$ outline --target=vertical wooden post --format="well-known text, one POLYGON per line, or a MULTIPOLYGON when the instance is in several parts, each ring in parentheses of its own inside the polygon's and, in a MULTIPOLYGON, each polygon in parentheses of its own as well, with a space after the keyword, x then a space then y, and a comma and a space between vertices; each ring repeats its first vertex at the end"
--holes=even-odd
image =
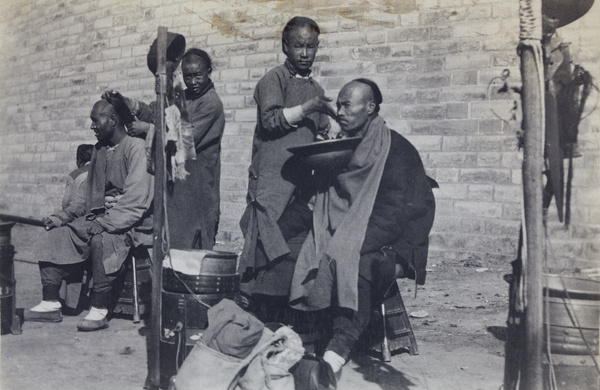
POLYGON ((539 27, 531 36, 527 37, 528 41, 523 43, 523 33, 521 46, 522 102, 524 138, 524 158, 522 172, 523 177, 525 233, 526 241, 526 258, 524 262, 525 336, 524 343, 525 347, 520 390, 539 390, 543 389, 542 372, 543 328, 543 292, 542 275, 545 252, 544 247, 543 202, 542 194, 543 188, 544 148, 544 108, 543 57, 541 50, 541 23, 542 19, 541 0, 531 0, 529 8, 531 19, 539 27))
POLYGON ((524 281, 526 305, 525 312, 525 348, 524 361, 525 365, 521 383, 521 390, 531 390, 542 389, 543 312, 543 290, 542 277, 544 257, 544 237, 542 191, 543 148, 541 131, 543 118, 541 108, 543 91, 538 87, 537 74, 531 49, 523 49, 521 56, 521 68, 523 80, 523 105, 525 137, 523 172, 525 222, 527 249, 527 258, 525 262, 525 277, 524 281))
POLYGON ((155 138, 155 178, 154 201, 153 253, 152 272, 152 302, 149 338, 147 343, 148 351, 148 376, 147 383, 150 389, 160 389, 160 345, 161 323, 161 312, 162 308, 161 301, 162 275, 163 251, 164 204, 165 168, 164 145, 164 138, 165 130, 164 113, 166 102, 166 87, 167 81, 166 64, 167 28, 161 25, 158 29, 157 48, 157 74, 160 90, 156 90, 157 96, 154 122, 156 131, 155 138))

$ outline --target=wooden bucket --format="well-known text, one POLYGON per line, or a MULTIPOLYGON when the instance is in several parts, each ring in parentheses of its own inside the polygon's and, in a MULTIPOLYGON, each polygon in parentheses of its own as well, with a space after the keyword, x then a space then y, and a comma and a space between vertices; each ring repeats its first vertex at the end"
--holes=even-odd
POLYGON ((168 257, 163 261, 162 304, 161 322, 162 332, 160 342, 160 372, 161 387, 166 388, 170 377, 176 374, 179 368, 208 324, 207 310, 224 298, 233 299, 239 291, 240 277, 237 273, 237 254, 231 252, 199 250, 171 250, 168 257))
POLYGON ((13 333, 14 334, 21 334, 20 318, 16 315, 15 296, 15 291, 16 283, 14 275, 14 264, 13 260, 14 254, 14 248, 11 244, 11 230, 15 223, 13 222, 0 222, 0 311, 1 309, 0 318, 1 334, 13 333))
POLYGON ((545 289, 544 294, 545 350, 544 380, 546 388, 550 388, 550 368, 552 368, 559 389, 580 390, 585 390, 593 388, 600 388, 600 375, 594 359, 598 359, 598 347, 600 316, 600 281, 559 275, 545 275, 544 282, 545 289))
POLYGON ((237 293, 239 289, 240 277, 237 273, 237 254, 232 252, 199 250, 170 250, 170 257, 165 259, 163 269, 163 291, 188 294, 224 294, 237 293), (180 271, 185 267, 186 271, 180 271))

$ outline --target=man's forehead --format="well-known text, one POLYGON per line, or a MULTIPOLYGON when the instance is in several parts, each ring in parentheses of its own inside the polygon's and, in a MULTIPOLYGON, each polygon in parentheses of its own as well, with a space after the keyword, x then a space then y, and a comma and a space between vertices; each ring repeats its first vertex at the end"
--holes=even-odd
POLYGON ((198 55, 193 54, 184 58, 182 62, 182 71, 185 72, 186 68, 199 68, 204 69, 208 68, 208 65, 206 60, 198 55))
POLYGON ((337 99, 337 103, 343 103, 348 102, 352 100, 352 96, 344 91, 341 91, 338 95, 337 99))
POLYGON ((366 98, 368 95, 370 98, 371 92, 370 87, 362 83, 356 82, 350 82, 343 87, 338 96, 338 101, 348 101, 362 99, 366 98))
POLYGON ((315 31, 314 31, 308 26, 300 26, 296 27, 290 31, 288 36, 290 41, 305 41, 310 40, 317 41, 319 34, 315 31))

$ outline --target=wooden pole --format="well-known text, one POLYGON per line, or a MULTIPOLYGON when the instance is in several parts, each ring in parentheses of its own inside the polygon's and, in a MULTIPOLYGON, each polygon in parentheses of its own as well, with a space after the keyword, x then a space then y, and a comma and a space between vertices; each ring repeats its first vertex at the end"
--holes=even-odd
POLYGON ((525 313, 525 341, 524 368, 520 390, 531 390, 542 389, 543 314, 543 291, 542 278, 544 255, 544 238, 542 188, 543 151, 541 130, 543 118, 541 118, 542 92, 538 86, 537 73, 531 50, 523 49, 521 56, 521 69, 523 81, 523 105, 525 137, 523 173, 525 224, 527 251, 527 258, 524 265, 524 284, 526 304, 525 313))
POLYGON ((14 222, 41 227, 45 227, 45 224, 43 220, 41 220, 30 218, 13 215, 0 213, 0 220, 14 222))
POLYGON ((150 327, 148 346, 148 376, 147 383, 150 389, 160 389, 160 350, 161 316, 162 307, 161 302, 163 247, 164 206, 165 167, 164 146, 164 138, 165 130, 164 113, 166 102, 166 62, 167 28, 162 26, 158 28, 157 49, 157 74, 160 90, 156 90, 157 96, 154 122, 156 131, 154 144, 155 164, 154 215, 153 240, 152 285, 152 301, 150 327))
POLYGON ((522 104, 523 114, 524 144, 523 178, 525 233, 526 241, 526 258, 524 264, 525 330, 523 369, 520 384, 520 390, 539 390, 543 389, 542 372, 543 328, 543 295, 542 274, 545 250, 544 244, 543 203, 542 193, 543 187, 542 179, 544 164, 544 96, 543 81, 543 56, 541 52, 541 1, 531 1, 531 11, 534 20, 539 21, 539 39, 531 39, 521 45, 522 104))

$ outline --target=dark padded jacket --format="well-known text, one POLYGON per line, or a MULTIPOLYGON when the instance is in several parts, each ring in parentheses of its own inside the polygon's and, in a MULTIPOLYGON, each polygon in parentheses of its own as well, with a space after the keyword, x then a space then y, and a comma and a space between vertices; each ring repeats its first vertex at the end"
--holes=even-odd
POLYGON ((431 187, 437 187, 437 183, 426 175, 419 153, 409 141, 395 131, 391 131, 391 142, 389 154, 386 160, 383 173, 361 250, 361 256, 378 251, 386 247, 393 250, 396 254, 396 261, 402 265, 407 276, 415 280, 419 284, 424 284, 429 240, 429 233, 433 223, 435 211, 435 201, 431 187))

